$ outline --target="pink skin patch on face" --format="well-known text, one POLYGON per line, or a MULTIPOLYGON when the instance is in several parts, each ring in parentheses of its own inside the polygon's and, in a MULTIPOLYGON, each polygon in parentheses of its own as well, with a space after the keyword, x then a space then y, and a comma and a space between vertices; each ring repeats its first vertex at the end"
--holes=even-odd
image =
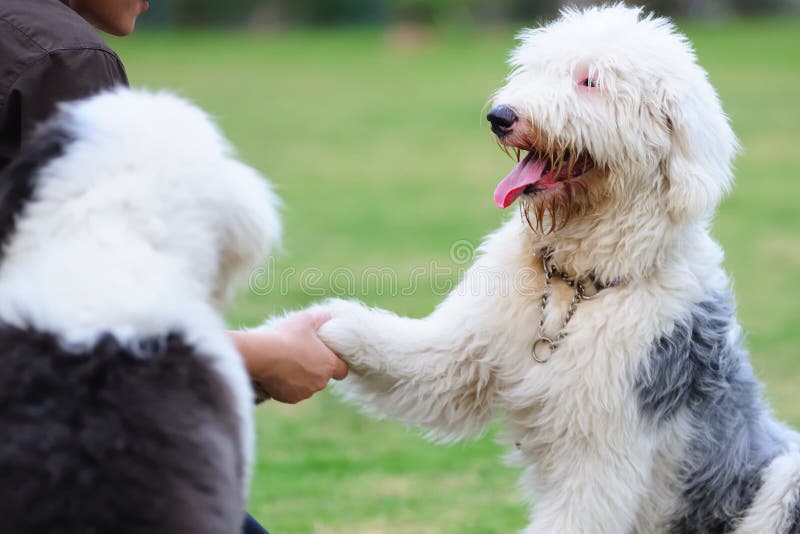
MULTIPOLYGON (((538 191, 552 189, 560 187, 562 182, 572 177, 582 174, 594 167, 594 163, 590 157, 582 157, 578 160, 577 173, 570 174, 559 167, 548 172, 549 167, 545 157, 531 151, 498 185, 494 193, 494 202, 500 209, 505 209, 530 188, 534 188, 538 191)), ((591 74, 589 66, 575 70, 573 79, 579 93, 599 93, 600 91, 597 72, 591 74)), ((514 146, 512 135, 503 138, 504 143, 514 146)))
POLYGON ((599 82, 596 74, 592 75, 588 69, 580 69, 574 78, 579 92, 590 93, 594 93, 599 92, 599 82))

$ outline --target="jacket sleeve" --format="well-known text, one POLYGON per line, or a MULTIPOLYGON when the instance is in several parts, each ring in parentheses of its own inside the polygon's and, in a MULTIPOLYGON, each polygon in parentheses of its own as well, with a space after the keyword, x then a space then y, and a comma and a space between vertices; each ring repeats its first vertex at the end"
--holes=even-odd
POLYGON ((43 56, 24 70, 12 87, 6 108, 6 112, 17 115, 21 145, 25 144, 38 124, 47 119, 55 110, 58 103, 87 97, 106 89, 121 85, 128 86, 128 81, 124 68, 116 55, 102 49, 86 48, 57 50, 43 56))

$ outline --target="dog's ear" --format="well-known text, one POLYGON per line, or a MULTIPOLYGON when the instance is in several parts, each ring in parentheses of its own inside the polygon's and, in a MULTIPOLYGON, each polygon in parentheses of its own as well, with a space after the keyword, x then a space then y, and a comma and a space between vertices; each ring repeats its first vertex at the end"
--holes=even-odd
POLYGON ((673 220, 680 221, 710 217, 723 196, 730 190, 733 181, 732 162, 738 148, 738 142, 721 107, 718 96, 706 79, 700 82, 687 85, 684 91, 676 91, 664 95, 662 109, 665 125, 669 132, 671 145, 664 163, 664 171, 667 181, 665 191, 668 213, 673 220))
POLYGON ((218 281, 215 297, 220 303, 227 302, 236 285, 248 277, 251 271, 264 261, 271 252, 280 245, 281 225, 279 214, 280 201, 273 192, 269 183, 253 169, 241 163, 231 160, 224 180, 228 196, 221 211, 223 231, 219 258, 218 281))

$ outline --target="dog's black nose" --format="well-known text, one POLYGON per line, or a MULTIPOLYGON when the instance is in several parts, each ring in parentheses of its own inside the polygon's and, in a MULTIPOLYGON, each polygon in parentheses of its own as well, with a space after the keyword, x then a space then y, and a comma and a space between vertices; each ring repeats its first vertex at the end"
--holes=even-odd
POLYGON ((518 118, 514 110, 507 106, 503 105, 499 105, 491 109, 487 115, 487 119, 491 124, 491 130, 498 136, 503 137, 511 132, 518 118))

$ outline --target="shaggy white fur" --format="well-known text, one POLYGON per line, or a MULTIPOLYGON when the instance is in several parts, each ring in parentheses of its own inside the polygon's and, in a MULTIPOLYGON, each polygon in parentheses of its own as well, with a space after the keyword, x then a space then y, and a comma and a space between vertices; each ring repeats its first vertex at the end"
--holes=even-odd
POLYGON ((33 196, 24 204, 6 244, 0 269, 0 317, 4 324, 56 333, 65 347, 77 351, 94 345, 100 337, 110 334, 123 345, 136 346, 137 341, 178 331, 220 375, 233 392, 246 460, 252 459, 253 433, 251 416, 253 393, 240 356, 228 338, 220 314, 234 289, 278 242, 281 227, 277 212, 278 202, 267 182, 252 169, 237 161, 230 146, 207 115, 190 103, 166 93, 119 90, 62 106, 50 127, 67 137, 68 146, 37 173, 33 196))
MULTIPOLYGON (((728 295, 730 282, 721 268, 723 253, 708 233, 713 212, 730 185, 737 143, 715 92, 686 39, 667 21, 619 5, 564 12, 554 23, 520 33, 520 44, 511 57, 512 73, 493 99, 510 118, 498 139, 512 150, 529 151, 510 181, 528 177, 518 192, 524 218, 513 218, 483 243, 482 254, 456 290, 425 319, 406 318, 339 299, 321 305, 334 316, 319 333, 352 367, 344 386, 347 397, 373 412, 428 429, 436 439, 455 440, 480 434, 496 415, 504 420, 503 440, 512 447, 514 463, 526 468, 522 481, 536 498, 528 533, 729 532, 786 532, 797 525, 798 436, 768 418, 744 352, 728 295), (593 278, 606 287, 595 298, 580 302, 562 340, 544 364, 530 357, 541 317, 542 251, 549 249, 553 264, 573 279, 593 278), (487 272, 505 274, 505 280, 519 282, 509 295, 475 279, 487 272), (526 269, 540 274, 534 277, 516 276, 526 269)), ((562 326, 575 289, 555 277, 543 318, 544 332, 552 339, 562 326)))

